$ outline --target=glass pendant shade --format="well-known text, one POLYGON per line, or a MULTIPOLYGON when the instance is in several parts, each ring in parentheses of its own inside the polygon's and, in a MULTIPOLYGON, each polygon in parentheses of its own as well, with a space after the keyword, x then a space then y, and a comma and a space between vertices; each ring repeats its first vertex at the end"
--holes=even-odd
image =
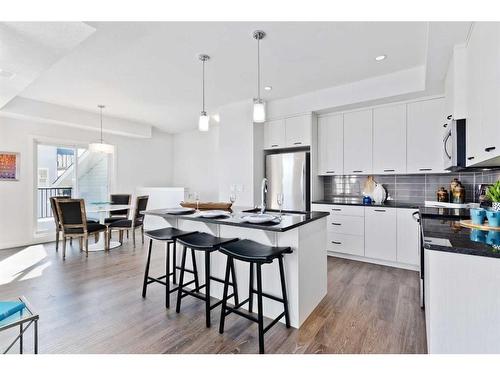
POLYGON ((202 111, 199 118, 199 122, 198 127, 199 131, 201 131, 205 132, 209 130, 209 117, 205 111, 202 111))
POLYGON ((265 102, 263 100, 259 99, 254 99, 253 114, 253 122, 256 123, 264 123, 266 120, 265 102))
POLYGON ((104 143, 97 142, 89 144, 89 151, 99 153, 110 154, 114 153, 114 146, 110 144, 104 143))

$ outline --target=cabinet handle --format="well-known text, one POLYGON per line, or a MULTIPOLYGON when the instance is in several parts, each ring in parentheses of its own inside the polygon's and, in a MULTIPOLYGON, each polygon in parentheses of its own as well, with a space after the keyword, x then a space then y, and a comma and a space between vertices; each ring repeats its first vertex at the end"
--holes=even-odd
POLYGON ((446 123, 442 125, 444 126, 442 127, 446 128, 448 124, 446 123))
POLYGON ((432 171, 432 168, 419 168, 419 171, 432 171))
POLYGON ((330 174, 331 173, 335 173, 335 171, 327 171, 325 172, 330 174))
POLYGON ((487 153, 488 152, 492 151, 496 149, 496 147, 492 146, 490 147, 488 147, 484 149, 487 153))
POLYGON ((301 142, 295 142, 293 144, 295 145, 299 145, 303 143, 301 142))
POLYGON ((340 226, 342 224, 340 223, 336 223, 332 222, 332 225, 340 226))
POLYGON ((356 173, 361 173, 364 171, 360 170, 354 170, 351 172, 356 173))
POLYGON ((452 115, 448 115, 447 118, 449 120, 453 119, 452 118, 452 115))
POLYGON ((340 242, 334 241, 330 241, 334 244, 340 245, 342 243, 340 242))
POLYGON ((384 169, 384 172, 395 172, 395 169, 384 169))
POLYGON ((280 145, 274 144, 272 145, 270 146, 272 147, 277 147, 280 145))
POLYGON ((335 211, 341 211, 341 209, 337 208, 333 208, 330 210, 335 211))
POLYGON ((376 209, 373 211, 380 212, 386 212, 386 210, 380 209, 376 209))
POLYGON ((472 160, 476 157, 473 156, 471 156, 466 159, 471 160, 472 160))

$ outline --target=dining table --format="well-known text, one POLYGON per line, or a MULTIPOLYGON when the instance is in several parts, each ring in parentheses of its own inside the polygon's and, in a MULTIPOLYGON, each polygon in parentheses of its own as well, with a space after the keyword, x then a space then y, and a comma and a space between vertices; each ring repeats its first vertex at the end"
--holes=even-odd
MULTIPOLYGON (((95 213, 99 214, 99 223, 105 225, 105 219, 109 214, 110 212, 128 209, 132 209, 132 205, 118 205, 107 203, 93 203, 86 205, 86 213, 95 213)), ((104 235, 100 232, 98 241, 92 244, 89 244, 88 251, 91 252, 104 251, 106 248, 104 235)), ((120 246, 122 244, 118 241, 109 241, 109 250, 120 246)))

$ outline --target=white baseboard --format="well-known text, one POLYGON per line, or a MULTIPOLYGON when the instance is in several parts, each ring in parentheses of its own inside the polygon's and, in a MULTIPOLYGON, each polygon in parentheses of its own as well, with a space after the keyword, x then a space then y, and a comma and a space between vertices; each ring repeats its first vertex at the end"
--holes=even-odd
POLYGON ((406 264, 402 263, 387 261, 364 257, 365 256, 360 256, 342 253, 333 252, 331 251, 327 251, 327 255, 329 256, 358 261, 375 264, 387 266, 397 268, 405 269, 415 271, 419 271, 419 266, 406 264))
POLYGON ((10 243, 0 243, 0 250, 13 249, 11 248, 25 247, 40 244, 52 242, 56 241, 55 240, 55 234, 53 233, 48 233, 41 235, 39 234, 34 236, 34 237, 27 241, 10 243))

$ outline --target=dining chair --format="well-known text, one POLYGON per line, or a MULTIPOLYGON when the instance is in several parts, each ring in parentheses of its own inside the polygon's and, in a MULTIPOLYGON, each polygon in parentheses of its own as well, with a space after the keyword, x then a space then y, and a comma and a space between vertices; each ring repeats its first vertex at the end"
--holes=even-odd
MULTIPOLYGON (((109 224, 120 220, 129 219, 130 209, 124 209, 122 210, 110 211, 109 217, 105 219, 104 223, 109 224)), ((111 205, 130 205, 132 196, 131 194, 110 194, 110 199, 111 205)), ((126 234, 129 239, 129 232, 127 229, 126 234)), ((120 232, 120 236, 124 233, 120 232)))
POLYGON ((56 199, 55 202, 61 227, 61 231, 63 239, 63 259, 65 259, 66 251, 66 239, 78 238, 80 242, 80 250, 83 250, 84 245, 87 258, 88 256, 88 236, 91 234, 97 235, 101 232, 104 232, 105 238, 105 244, 108 244, 107 237, 107 229, 105 225, 99 223, 87 221, 84 199, 56 199))
POLYGON ((109 242, 111 235, 113 230, 120 232, 120 243, 124 242, 123 241, 123 231, 130 230, 132 231, 133 244, 134 248, 136 244, 136 237, 135 233, 136 229, 140 229, 142 237, 142 244, 144 244, 144 226, 143 228, 144 215, 142 212, 146 209, 149 197, 150 196, 136 196, 136 202, 132 219, 124 219, 113 222, 108 225, 108 233, 107 238, 109 242))

